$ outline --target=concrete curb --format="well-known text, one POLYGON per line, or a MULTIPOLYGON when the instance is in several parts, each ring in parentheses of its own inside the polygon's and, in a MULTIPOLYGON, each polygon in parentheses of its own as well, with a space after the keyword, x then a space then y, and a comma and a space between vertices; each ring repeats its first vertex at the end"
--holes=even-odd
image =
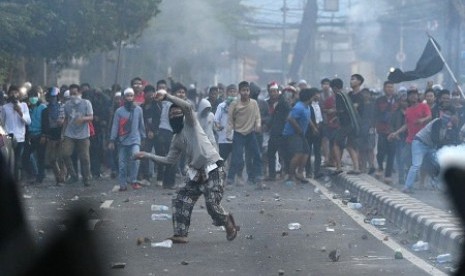
POLYGON ((430 206, 400 191, 390 187, 374 178, 367 175, 353 175, 341 174, 333 178, 333 184, 341 185, 346 189, 350 190, 351 194, 357 196, 361 203, 367 206, 377 208, 380 213, 388 220, 397 226, 409 232, 409 234, 418 236, 421 240, 429 242, 430 246, 440 252, 452 253, 456 257, 461 253, 460 247, 464 241, 464 234, 462 226, 457 217, 442 210, 430 206))

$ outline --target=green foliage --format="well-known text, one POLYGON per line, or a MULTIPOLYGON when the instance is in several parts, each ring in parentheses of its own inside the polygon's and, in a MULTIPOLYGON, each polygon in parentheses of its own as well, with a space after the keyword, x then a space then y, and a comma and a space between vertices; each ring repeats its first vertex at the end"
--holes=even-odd
POLYGON ((36 57, 46 58, 50 60, 68 60, 72 57, 86 56, 98 50, 114 49, 118 42, 139 36, 147 25, 147 22, 159 12, 158 6, 162 0, 81 0, 77 1, 55 0, 23 0, 13 1, 0 0, 0 36, 2 40, 0 47, 0 54, 5 54, 11 56, 36 57))

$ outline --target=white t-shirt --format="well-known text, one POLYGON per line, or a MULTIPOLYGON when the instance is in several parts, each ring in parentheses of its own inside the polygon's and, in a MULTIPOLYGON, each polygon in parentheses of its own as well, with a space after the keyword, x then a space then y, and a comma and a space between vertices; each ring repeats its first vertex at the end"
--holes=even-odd
POLYGON ((231 143, 232 143, 232 136, 231 138, 230 136, 231 140, 227 140, 226 137, 226 130, 228 126, 228 112, 226 102, 223 102, 218 105, 214 118, 214 122, 222 128, 221 130, 217 130, 218 140, 218 144, 231 143))

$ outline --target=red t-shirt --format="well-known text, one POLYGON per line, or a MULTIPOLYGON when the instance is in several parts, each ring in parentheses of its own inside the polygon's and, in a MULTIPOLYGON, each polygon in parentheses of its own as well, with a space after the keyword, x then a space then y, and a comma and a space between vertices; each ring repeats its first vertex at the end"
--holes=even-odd
POLYGON ((144 104, 145 98, 144 94, 142 91, 140 94, 136 94, 134 98, 134 102, 135 104, 140 106, 143 102, 144 104))
MULTIPOLYGON (((333 113, 331 114, 327 114, 326 117, 326 122, 328 127, 331 128, 335 129, 339 128, 339 123, 337 119, 337 113, 333 113)), ((323 107, 324 110, 331 109, 335 109, 336 107, 335 95, 330 95, 324 102, 323 107)))
POLYGON ((407 135, 406 142, 411 144, 415 136, 428 122, 426 122, 422 124, 418 124, 417 121, 420 119, 427 117, 431 115, 431 111, 428 105, 423 103, 419 103, 418 105, 411 107, 407 108, 405 112, 405 122, 407 126, 407 135))

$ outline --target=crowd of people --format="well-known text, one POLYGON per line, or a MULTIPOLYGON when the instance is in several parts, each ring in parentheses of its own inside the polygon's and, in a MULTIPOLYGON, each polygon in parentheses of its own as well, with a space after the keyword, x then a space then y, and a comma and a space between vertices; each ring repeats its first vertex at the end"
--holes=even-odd
MULTIPOLYGON (((132 79, 129 87, 123 90, 118 84, 107 90, 100 90, 87 84, 53 87, 43 90, 40 86, 20 87, 12 85, 2 92, 0 114, 1 125, 14 141, 14 177, 23 184, 41 183, 50 169, 53 173, 56 185, 81 181, 87 187, 107 173, 117 179, 122 193, 129 188, 139 189, 152 182, 167 189, 176 189, 176 174, 188 176, 193 160, 178 143, 190 143, 172 138, 186 126, 186 116, 170 116, 179 104, 172 100, 156 100, 157 91, 163 91, 190 104, 197 122, 213 147, 226 165, 225 187, 251 185, 259 189, 267 189, 266 181, 281 181, 291 183, 308 183, 310 178, 319 178, 325 175, 324 167, 333 167, 331 174, 342 174, 344 165, 347 174, 369 173, 388 184, 398 183, 404 185, 403 192, 411 192, 424 158, 442 146, 461 143, 461 128, 465 122, 465 105, 459 91, 451 92, 429 82, 422 92, 417 87, 403 88, 389 81, 383 83, 382 95, 363 87, 364 79, 360 74, 353 74, 349 82, 350 89, 345 89, 343 79, 322 79, 319 88, 311 87, 303 80, 283 85, 271 81, 264 90, 254 83, 243 81, 238 84, 212 86, 200 91, 171 80, 160 80, 153 85, 138 77, 132 79), (151 164, 148 158, 133 158, 140 152, 154 153, 171 161, 151 164), (342 163, 344 149, 350 157, 351 165, 342 163)), ((426 174, 420 174, 420 183, 424 184, 426 174)), ((193 151, 189 155, 200 155, 205 153, 193 151)))

